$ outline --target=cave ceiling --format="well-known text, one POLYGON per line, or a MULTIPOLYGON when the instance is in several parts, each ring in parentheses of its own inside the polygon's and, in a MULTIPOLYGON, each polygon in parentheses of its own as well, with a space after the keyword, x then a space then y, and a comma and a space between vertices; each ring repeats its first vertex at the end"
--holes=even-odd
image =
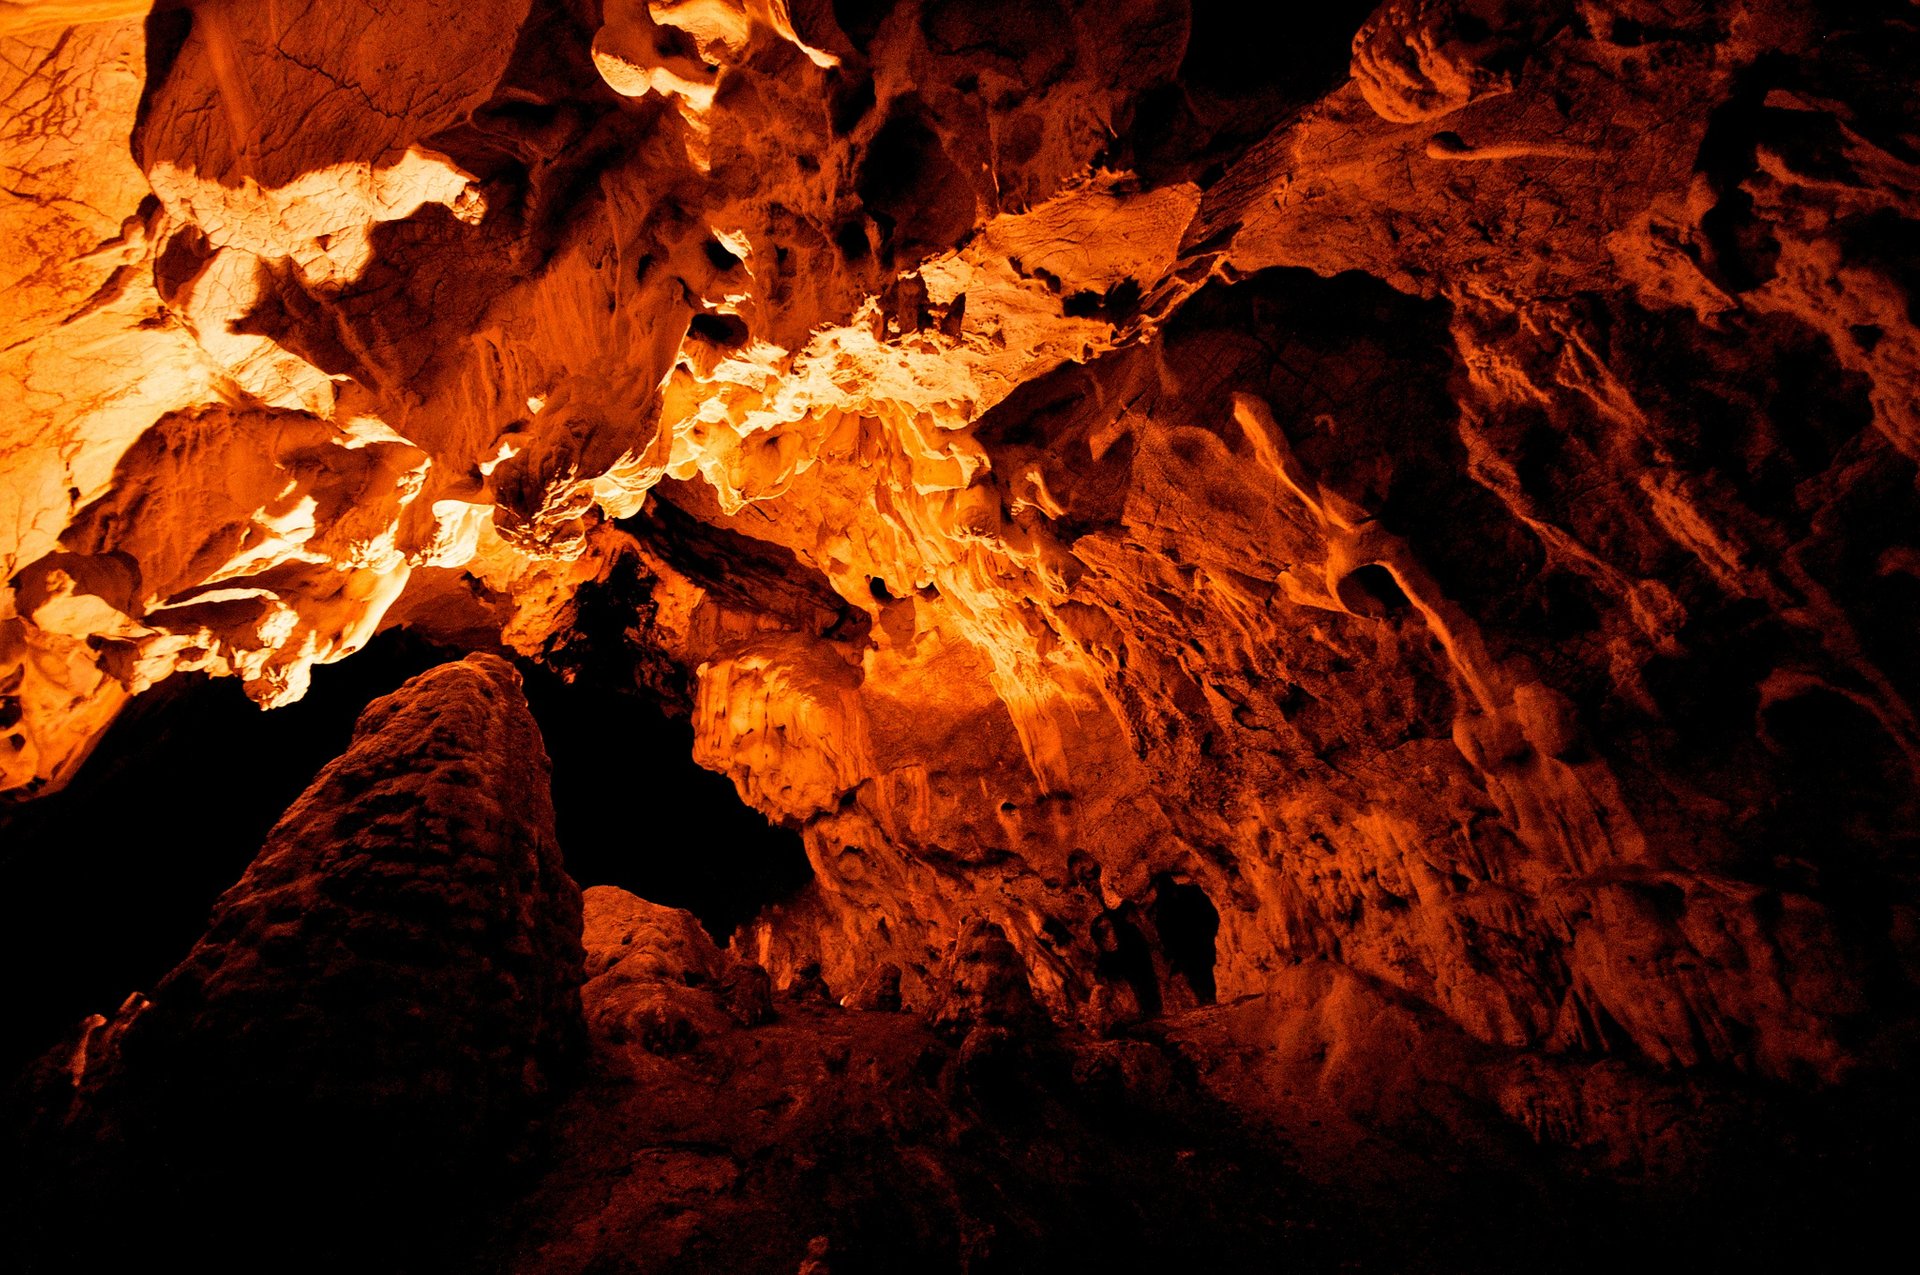
MULTIPOLYGON (((446 647, 487 690, 474 730, 520 739, 507 658, 612 694, 645 696, 691 725, 693 758, 805 845, 807 880, 675 967, 905 1006, 940 1028, 958 951, 1019 969, 1041 1019, 1100 1037, 1157 1019, 1237 1109, 1281 1121, 1287 1093, 1385 1128, 1400 1094, 1464 1092, 1480 1125, 1614 1167, 1684 1160, 1695 1134, 1633 1112, 1712 1106, 1727 1084, 1817 1091, 1905 1065, 1920 982, 1920 657, 1920 321, 1920 30, 1910 3, 1791 0, 1393 0, 1275 12, 1181 0, 407 0, 0 3, 0 791, 28 803, 58 794, 133 700, 185 675, 230 679, 270 711, 394 628, 446 647)), ((608 925, 659 936, 679 923, 588 898, 589 975, 608 925)), ((542 960, 577 959, 578 912, 541 904, 542 960)), ((555 992, 530 972, 524 1036, 548 1050, 555 992)), ((168 985, 221 978, 207 943, 168 985)))

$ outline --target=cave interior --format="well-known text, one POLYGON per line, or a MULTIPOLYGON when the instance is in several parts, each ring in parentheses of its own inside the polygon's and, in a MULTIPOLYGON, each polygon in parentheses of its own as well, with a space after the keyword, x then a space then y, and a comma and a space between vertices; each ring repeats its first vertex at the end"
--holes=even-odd
POLYGON ((30 1273, 124 1269, 571 1273, 1862 1270, 1905 1250, 1920 1151, 1920 11, 1911 0, 1341 0, 1303 8, 1191 0, 45 0, 0 10, 0 947, 17 989, 0 1056, 6 1139, 0 1262, 30 1273))

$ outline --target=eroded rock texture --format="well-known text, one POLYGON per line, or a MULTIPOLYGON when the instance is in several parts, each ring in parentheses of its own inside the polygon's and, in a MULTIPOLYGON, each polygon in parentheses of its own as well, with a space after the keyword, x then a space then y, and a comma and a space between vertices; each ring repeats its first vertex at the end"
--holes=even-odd
POLYGON ((878 1009, 841 1009, 800 989, 768 1000, 764 972, 718 950, 688 913, 652 905, 609 886, 586 891, 586 1010, 597 1068, 552 1123, 552 1151, 540 1181, 496 1227, 485 1248, 487 1266, 516 1271, 919 1270, 1014 1271, 1193 1260, 1227 1269, 1288 1258, 1327 1262, 1331 1246, 1298 1225, 1320 1203, 1291 1170, 1232 1130, 1230 1116, 1199 1099, 1151 1044, 1006 1033, 1035 1011, 1012 947, 996 934, 971 935, 935 976, 951 1008, 964 1004, 970 1025, 956 1034, 952 1011, 929 1019, 878 1009), (1154 1207, 1139 1208, 1140 1189, 1150 1188, 1154 1207))
POLYGON ((1320 6, 1263 30, 1229 4, 583 0, 257 5, 204 2, 133 15, 6 11, 7 308, 0 768, 22 796, 64 782, 125 698, 184 668, 233 675, 269 707, 391 624, 657 696, 694 721, 696 757, 805 838, 814 880, 734 934, 730 955, 823 999, 944 1013, 948 950, 1005 946, 1038 1008, 1003 1033, 1165 1031, 1217 1096, 1251 1118, 1361 1140, 1444 1136, 1480 1150, 1535 1144, 1612 1174, 1681 1176, 1766 1103, 1900 1078, 1914 1049, 1920 562, 1912 512, 1920 436, 1920 179, 1914 7, 1898 0, 1417 0, 1320 6))
POLYGON ((544 750, 510 665, 479 654, 429 672, 366 709, 347 753, 329 765, 275 827, 256 861, 215 907, 206 937, 148 994, 134 993, 114 1017, 95 1016, 39 1069, 29 1133, 40 1154, 13 1222, 45 1269, 81 1269, 151 1251, 199 1255, 224 1270, 250 1259, 317 1270, 336 1262, 412 1263, 457 1232, 447 1217, 492 1184, 498 1159, 525 1141, 527 1123, 571 1078, 582 1048, 580 891, 563 869, 553 835, 544 750), (84 1218, 100 1211, 117 1217, 114 1231, 90 1233, 84 1218))

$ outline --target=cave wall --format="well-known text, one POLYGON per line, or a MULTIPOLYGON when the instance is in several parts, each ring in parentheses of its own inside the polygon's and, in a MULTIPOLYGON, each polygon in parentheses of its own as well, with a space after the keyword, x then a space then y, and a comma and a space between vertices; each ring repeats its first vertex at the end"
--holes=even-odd
POLYGON ((1607 1095, 1736 1075, 1814 1087, 1897 1066, 1909 1048, 1920 924, 1913 879, 1920 563, 1911 514, 1920 436, 1912 6, 1895 3, 1423 0, 1253 25, 1221 5, 493 1, 399 6, 191 4, 7 19, 10 185, 0 656, 5 784, 24 796, 64 783, 127 697, 182 669, 234 676, 269 707, 394 623, 647 689, 691 717, 696 758, 806 840, 814 881, 740 930, 733 946, 784 984, 816 972, 841 995, 890 962, 915 1006, 970 921, 997 924, 1054 1017, 1100 1029, 1218 1001, 1231 1028, 1207 1050, 1276 1053, 1223 1086, 1254 1108, 1289 1078, 1361 1104, 1380 1054, 1413 1046, 1534 1137, 1640 1156, 1651 1139, 1607 1095))

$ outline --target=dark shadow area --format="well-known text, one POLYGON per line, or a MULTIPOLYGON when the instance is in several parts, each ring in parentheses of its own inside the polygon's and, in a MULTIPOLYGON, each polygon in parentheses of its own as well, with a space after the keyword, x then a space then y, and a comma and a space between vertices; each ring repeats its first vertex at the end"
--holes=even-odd
POLYGON ((689 338, 723 349, 738 348, 746 343, 749 337, 749 331, 744 321, 733 315, 700 313, 693 316, 689 323, 689 338))
POLYGON ((907 256, 941 250, 958 242, 970 231, 974 216, 974 193, 970 183, 948 154, 917 96, 908 94, 890 104, 885 122, 869 144, 856 173, 855 186, 867 214, 884 229, 884 244, 892 251, 907 256))
POLYGON ((1372 0, 1340 0, 1313 6, 1263 10, 1225 0, 1198 0, 1193 4, 1189 39, 1178 79, 1192 93, 1213 95, 1230 102, 1281 91, 1297 98, 1316 96, 1339 83, 1348 71, 1353 37, 1376 6, 1372 0))
MULTIPOLYGON (((830 7, 833 19, 856 50, 864 54, 882 24, 895 6, 895 0, 833 0, 830 7)), ((817 29, 821 24, 816 17, 812 22, 805 22, 800 29, 817 39, 822 38, 817 29)), ((817 12, 818 5, 802 5, 799 13, 817 12)))
POLYGON ((1198 0, 1192 6, 1186 44, 1177 75, 1142 92, 1128 104, 1123 128, 1118 128, 1110 163, 1136 170, 1152 185, 1175 179, 1196 180, 1203 188, 1216 186, 1250 145, 1307 105, 1338 87, 1348 77, 1353 37, 1376 6, 1376 0, 1339 0, 1315 6, 1256 6, 1224 0, 1198 0))
POLYGON ((767 904, 792 894, 812 877, 799 834, 771 824, 740 800, 730 780, 693 762, 691 723, 666 716, 651 700, 583 681, 567 682, 541 668, 523 663, 527 694, 552 759, 557 832, 570 873, 583 888, 600 884, 617 885, 653 902, 691 910, 722 946, 735 928, 767 904))
POLYGON ((447 658, 447 653, 400 631, 381 635, 350 660, 314 670, 312 691, 296 704, 266 713, 247 700, 238 681, 185 673, 134 699, 64 791, 21 804, 0 806, 0 961, 33 976, 19 980, 0 1064, 10 1070, 42 1051, 89 1013, 112 1013, 131 991, 148 990, 185 956, 204 931, 212 903, 242 875, 274 823, 326 763, 346 749, 355 720, 368 702, 447 658))
POLYGON ((1355 569, 1339 581, 1336 590, 1342 602, 1357 614, 1378 618, 1385 618, 1406 612, 1411 604, 1390 570, 1381 564, 1366 564, 1355 569))
MULTIPOLYGON (((399 629, 381 634, 350 659, 314 670, 312 690, 297 704, 262 713, 233 680, 181 674, 131 702, 66 790, 0 810, 0 960, 32 976, 19 980, 0 1066, 9 1073, 48 1048, 90 1013, 110 1014, 134 990, 149 991, 203 934, 213 901, 239 878, 284 810, 347 744, 365 705, 423 671, 461 655, 399 629)), ((579 885, 615 884, 658 903, 691 909, 720 942, 764 904, 792 892, 811 876, 799 836, 743 806, 728 780, 693 763, 691 726, 669 718, 647 697, 560 678, 522 661, 529 699, 553 761, 557 835, 579 885)))
POLYGON ((1151 948, 1129 915, 1135 910, 1129 903, 1118 910, 1100 913, 1092 922, 1092 940, 1098 955, 1095 966, 1096 972, 1103 979, 1124 981, 1133 991, 1142 1014, 1150 1017, 1161 1013, 1162 1001, 1151 948))
POLYGON ((1198 1004, 1205 1005, 1216 1002, 1215 941, 1220 922, 1218 911, 1200 887, 1163 878, 1157 884, 1155 895, 1148 914, 1158 935, 1171 975, 1184 983, 1198 1004))

